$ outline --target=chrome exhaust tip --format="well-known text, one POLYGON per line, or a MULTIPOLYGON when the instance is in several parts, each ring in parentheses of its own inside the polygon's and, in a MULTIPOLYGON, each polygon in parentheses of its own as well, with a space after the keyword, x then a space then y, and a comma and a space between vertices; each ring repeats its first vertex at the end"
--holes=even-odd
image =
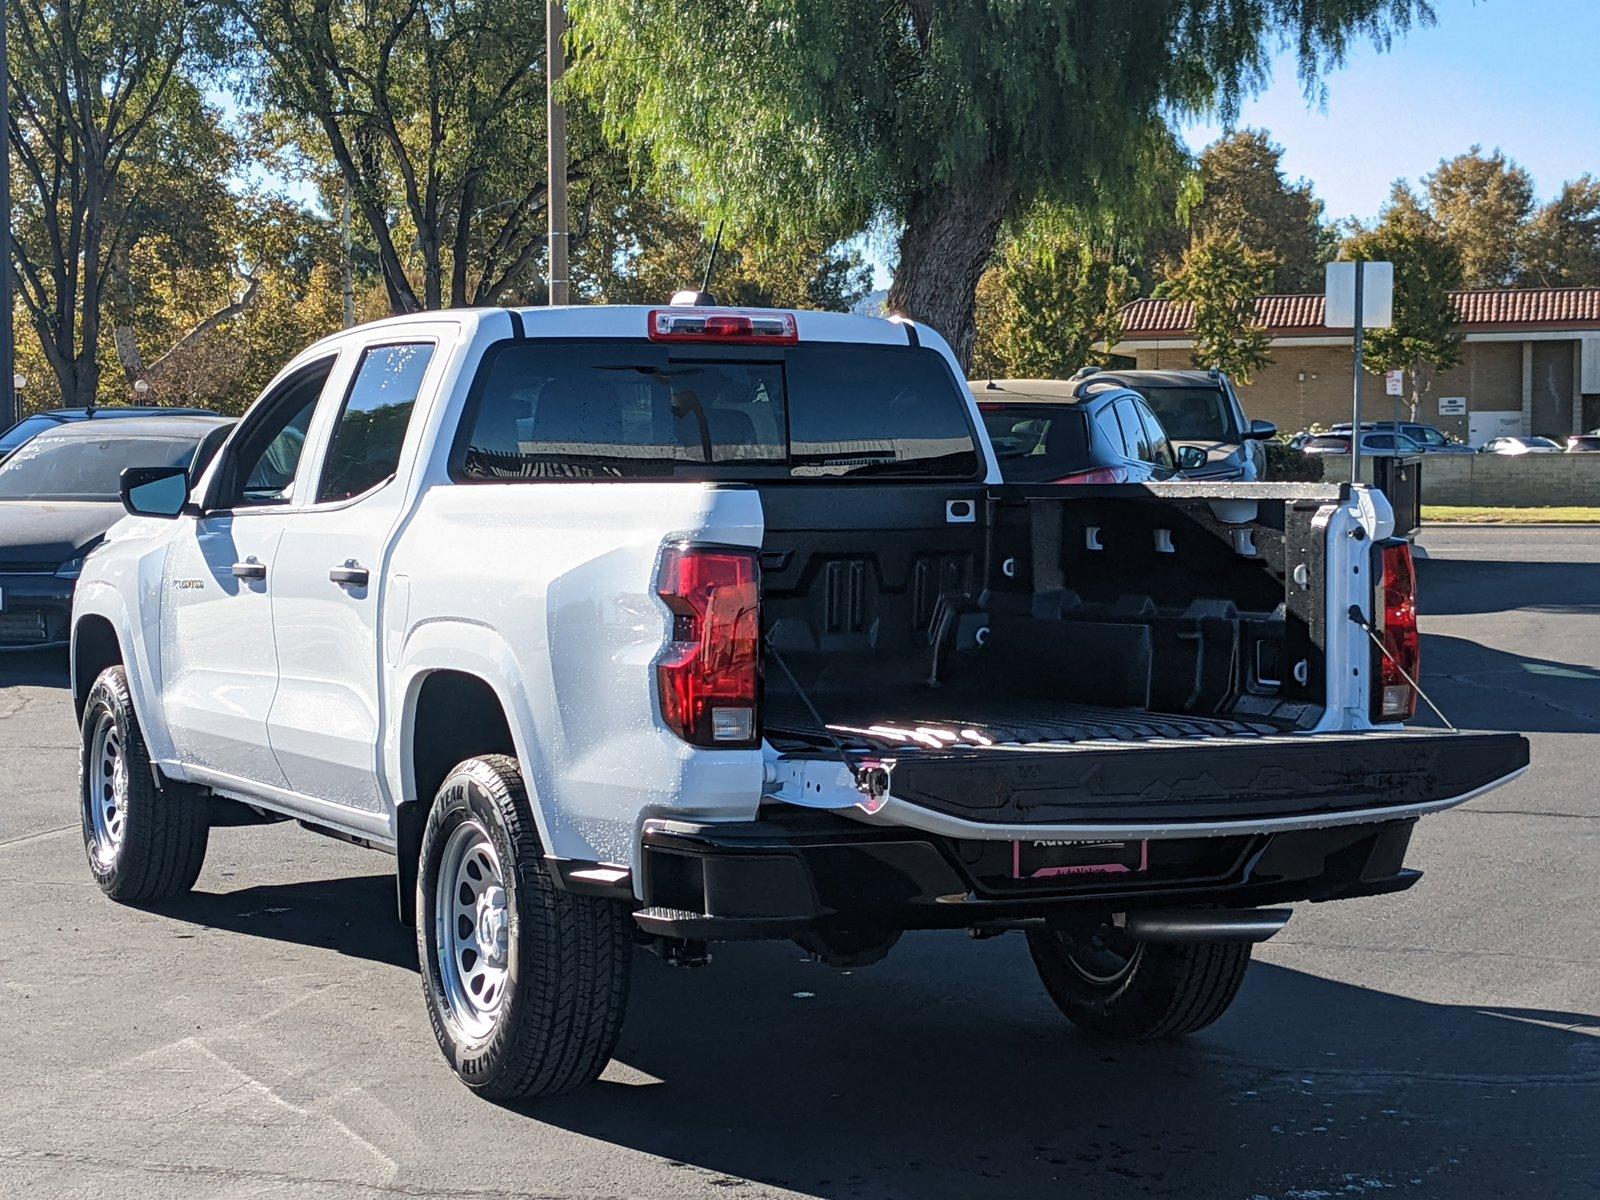
POLYGON ((1201 942, 1230 942, 1259 943, 1270 939, 1286 925, 1292 915, 1291 908, 1240 910, 1190 910, 1135 912, 1120 915, 1113 920, 1139 941, 1170 943, 1201 942))

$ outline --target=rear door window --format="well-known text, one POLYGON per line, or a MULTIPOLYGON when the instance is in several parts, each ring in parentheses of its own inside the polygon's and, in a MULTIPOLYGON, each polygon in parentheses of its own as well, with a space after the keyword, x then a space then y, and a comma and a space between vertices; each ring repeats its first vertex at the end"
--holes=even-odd
POLYGON ((316 500, 322 502, 347 500, 367 492, 394 475, 410 417, 434 349, 432 343, 407 343, 366 348, 342 407, 324 463, 316 500))
POLYGON ((1169 471, 1176 471, 1176 462, 1165 431, 1160 422, 1150 410, 1143 404, 1136 405, 1152 456, 1148 461, 1169 471))
POLYGON ((1152 462, 1153 451, 1150 444, 1150 440, 1133 402, 1125 397, 1116 401, 1115 406, 1117 418, 1123 429, 1125 442, 1129 451, 1129 457, 1145 462, 1152 462))
POLYGON ((468 480, 618 479, 801 479, 881 475, 971 479, 982 469, 964 398, 940 357, 930 351, 865 345, 814 344, 756 356, 720 346, 670 348, 638 341, 516 342, 491 350, 479 372, 456 451, 456 477, 468 480))

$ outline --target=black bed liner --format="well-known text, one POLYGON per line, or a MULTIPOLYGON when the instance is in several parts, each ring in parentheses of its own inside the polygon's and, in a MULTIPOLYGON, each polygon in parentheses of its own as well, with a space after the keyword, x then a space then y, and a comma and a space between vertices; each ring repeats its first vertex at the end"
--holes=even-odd
POLYGON ((898 747, 1017 745, 1098 741, 1130 742, 1157 739, 1252 737, 1284 732, 1292 727, 1280 721, 1229 716, 1199 716, 991 695, 978 702, 966 697, 899 704, 828 702, 825 734, 797 703, 781 701, 770 704, 765 723, 767 735, 777 745, 788 739, 831 742, 830 735, 849 747, 884 752, 898 747))

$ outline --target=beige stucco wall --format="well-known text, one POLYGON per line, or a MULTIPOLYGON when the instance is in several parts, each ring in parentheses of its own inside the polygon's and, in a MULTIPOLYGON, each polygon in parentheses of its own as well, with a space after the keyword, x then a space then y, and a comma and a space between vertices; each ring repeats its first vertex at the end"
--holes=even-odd
MULTIPOLYGON (((1350 420, 1352 400, 1352 357, 1349 345, 1315 346, 1280 344, 1271 348, 1272 361, 1249 384, 1237 387, 1248 416, 1272 421, 1287 433, 1350 420)), ((1435 377, 1424 395, 1416 417, 1464 440, 1468 434, 1468 416, 1439 416, 1439 397, 1466 396, 1468 411, 1523 411, 1523 341, 1473 342, 1465 343, 1460 365, 1435 377)), ((1572 432, 1574 373, 1564 362, 1577 362, 1577 341, 1536 342, 1529 362, 1534 432, 1561 438, 1572 432)), ((1137 366, 1148 369, 1180 369, 1194 366, 1188 348, 1158 349, 1134 348, 1137 366)), ((1367 372, 1364 390, 1364 418, 1389 420, 1394 412, 1394 400, 1385 394, 1383 376, 1367 372)), ((1400 417, 1409 420, 1408 399, 1403 397, 1400 417)))

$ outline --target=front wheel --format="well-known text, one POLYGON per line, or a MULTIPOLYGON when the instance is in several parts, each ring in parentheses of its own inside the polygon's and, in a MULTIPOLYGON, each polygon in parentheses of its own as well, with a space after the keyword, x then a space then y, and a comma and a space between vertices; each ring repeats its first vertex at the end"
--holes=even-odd
POLYGON ((185 784, 158 786, 132 703, 124 667, 116 666, 105 669, 94 683, 85 704, 81 727, 80 812, 86 854, 96 881, 107 895, 124 903, 171 898, 192 889, 202 867, 209 837, 209 816, 203 796, 185 784))
POLYGON ((1049 994, 1063 1014, 1084 1030, 1108 1038, 1143 1040, 1179 1036, 1195 1032, 1219 1019, 1236 998, 1250 961, 1251 944, 1230 942, 1154 943, 1140 941, 1106 925, 1093 933, 1030 929, 1027 940, 1033 961, 1049 994))
POLYGON ((438 792, 423 833, 419 862, 416 924, 424 994, 434 1032, 443 1053, 463 1082, 486 1097, 501 1100, 565 1093, 596 1079, 611 1057, 625 1013, 631 960, 630 916, 619 902, 561 891, 546 867, 518 764, 507 756, 494 755, 466 760, 451 771, 438 792))

